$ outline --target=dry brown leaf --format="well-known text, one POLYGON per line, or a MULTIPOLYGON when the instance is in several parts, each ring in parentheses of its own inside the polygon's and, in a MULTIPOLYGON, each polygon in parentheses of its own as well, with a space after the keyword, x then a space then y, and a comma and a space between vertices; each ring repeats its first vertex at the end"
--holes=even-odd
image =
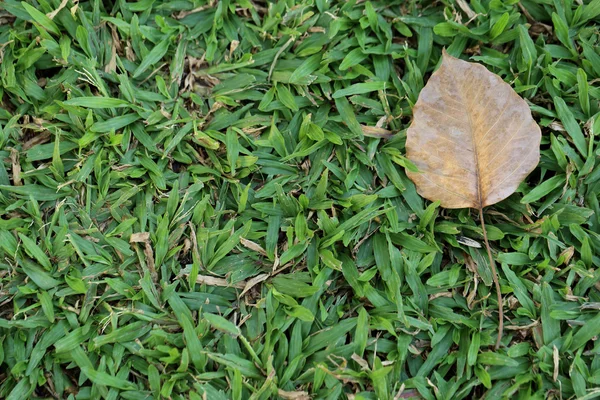
POLYGON ((532 117, 528 105, 507 83, 481 65, 463 61, 444 53, 442 65, 431 77, 421 92, 413 111, 414 119, 407 133, 406 151, 408 157, 418 168, 419 172, 406 171, 422 196, 433 201, 439 200, 444 208, 480 208, 494 204, 511 195, 522 181, 538 165, 541 130, 532 117))
POLYGON ((416 184, 418 193, 429 200, 440 201, 442 208, 476 208, 479 212, 486 246, 498 296, 500 318, 497 346, 499 346, 503 327, 503 316, 502 301, 498 280, 483 220, 483 208, 496 203, 510 196, 527 175, 536 167, 539 161, 541 132, 527 104, 507 83, 481 65, 460 60, 449 55, 444 50, 442 63, 422 90, 413 111, 414 118, 407 132, 406 150, 407 156, 418 168, 419 172, 407 171, 409 178, 416 184))

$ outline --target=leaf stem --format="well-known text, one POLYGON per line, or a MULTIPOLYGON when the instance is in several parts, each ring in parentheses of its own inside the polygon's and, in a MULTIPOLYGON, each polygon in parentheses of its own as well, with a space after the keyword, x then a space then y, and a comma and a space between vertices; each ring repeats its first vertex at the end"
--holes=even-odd
POLYGON ((499 322, 497 339, 495 347, 496 351, 500 346, 503 333, 503 321, 504 317, 503 306, 503 302, 499 280, 498 275, 492 255, 490 246, 488 241, 483 214, 483 207, 479 207, 479 214, 481 225, 483 232, 483 236, 489 259, 490 265, 497 294, 498 303, 499 311, 499 322))

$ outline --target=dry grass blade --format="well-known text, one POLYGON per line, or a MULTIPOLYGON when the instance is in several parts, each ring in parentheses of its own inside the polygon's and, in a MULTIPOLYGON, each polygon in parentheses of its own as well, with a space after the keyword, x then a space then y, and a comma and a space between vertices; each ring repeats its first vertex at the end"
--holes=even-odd
POLYGON ((282 398, 288 400, 310 400, 311 397, 309 396, 308 392, 304 391, 285 391, 281 389, 278 389, 278 395, 282 398))
POLYGON ((198 275, 196 279, 197 284, 204 284, 210 286, 233 287, 239 289, 243 289, 246 285, 245 281, 238 282, 234 284, 230 283, 226 279, 215 277, 203 275, 198 275))

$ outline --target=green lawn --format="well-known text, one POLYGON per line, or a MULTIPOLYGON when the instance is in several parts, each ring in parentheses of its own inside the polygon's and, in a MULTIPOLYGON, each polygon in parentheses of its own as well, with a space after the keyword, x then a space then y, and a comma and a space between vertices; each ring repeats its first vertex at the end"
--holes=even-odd
POLYGON ((287 399, 600 399, 600 139, 600 0, 396 0, 392 1, 282 0, 143 0, 139 1, 7 0, 0 1, 0 380, 1 399, 287 399), (513 196, 483 211, 500 278, 505 309, 505 334, 499 351, 493 350, 498 326, 498 306, 477 211, 441 209, 420 197, 405 173, 405 140, 418 94, 440 62, 443 47, 451 55, 482 64, 508 82, 527 101, 542 130, 541 161, 513 196))

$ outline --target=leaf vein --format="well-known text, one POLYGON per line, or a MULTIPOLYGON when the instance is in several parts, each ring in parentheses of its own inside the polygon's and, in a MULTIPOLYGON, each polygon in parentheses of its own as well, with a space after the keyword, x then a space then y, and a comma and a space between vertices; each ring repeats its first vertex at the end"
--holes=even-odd
MULTIPOLYGON (((429 153, 427 154, 431 157, 433 157, 443 162, 444 162, 447 161, 440 157, 435 154, 431 153, 429 153)), ((465 171, 470 174, 473 174, 473 171, 470 170, 457 164, 456 166, 457 166, 465 171)))
POLYGON ((430 179, 425 175, 421 175, 425 180, 438 187, 456 196, 466 200, 466 201, 471 202, 472 200, 463 195, 451 190, 444 186, 437 183, 430 179))
MULTIPOLYGON (((427 173, 430 174, 434 175, 447 179, 453 179, 464 183, 468 183, 470 182, 469 180, 462 177, 458 176, 449 175, 433 171, 434 170, 428 170, 427 173)), ((472 175, 472 172, 469 173, 472 175)))
MULTIPOLYGON (((524 125, 525 121, 526 120, 523 120, 520 125, 518 129, 516 129, 509 139, 505 142, 501 149, 495 152, 495 155, 491 158, 493 159, 489 160, 485 167, 487 168, 493 160, 497 158, 511 142, 515 139, 516 135, 520 132, 524 125)), ((484 149, 487 151, 489 146, 488 144, 484 149)), ((520 135, 518 138, 522 138, 520 135)))
POLYGON ((431 105, 427 103, 422 103, 432 110, 441 114, 445 116, 455 120, 461 123, 463 123, 465 122, 449 114, 435 108, 431 105))
POLYGON ((450 93, 444 89, 441 89, 440 91, 444 96, 446 98, 464 107, 466 104, 458 100, 450 93))
POLYGON ((514 175, 515 172, 521 167, 524 162, 528 161, 528 157, 536 150, 536 147, 533 147, 527 154, 526 156, 522 157, 521 162, 512 170, 510 174, 509 174, 503 179, 495 185, 491 187, 492 188, 488 191, 493 194, 493 190, 504 183, 507 180, 514 175))
POLYGON ((463 144, 459 142, 450 137, 444 136, 440 136, 440 138, 456 145, 460 147, 463 144))
POLYGON ((510 101, 508 100, 502 110, 498 116, 496 120, 493 124, 485 133, 480 139, 482 141, 486 138, 489 133, 496 125, 500 120, 506 110, 510 104, 510 101))

